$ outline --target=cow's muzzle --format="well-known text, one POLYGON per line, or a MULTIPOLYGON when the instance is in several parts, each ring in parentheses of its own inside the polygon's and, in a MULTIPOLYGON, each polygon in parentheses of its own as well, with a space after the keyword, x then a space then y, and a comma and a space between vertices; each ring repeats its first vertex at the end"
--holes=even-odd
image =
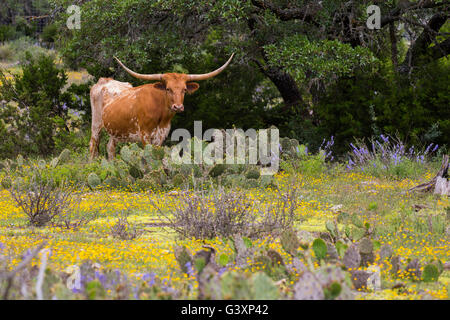
POLYGON ((180 104, 182 105, 178 105, 174 104, 171 106, 171 110, 174 112, 179 113, 184 111, 184 105, 180 104))

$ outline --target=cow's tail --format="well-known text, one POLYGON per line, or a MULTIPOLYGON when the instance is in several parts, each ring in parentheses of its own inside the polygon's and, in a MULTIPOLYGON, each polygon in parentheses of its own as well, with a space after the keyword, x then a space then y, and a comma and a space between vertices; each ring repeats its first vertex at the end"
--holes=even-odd
POLYGON ((91 136, 89 148, 90 150, 90 158, 92 159, 98 155, 98 151, 100 136, 100 132, 102 128, 102 99, 101 90, 99 90, 98 83, 91 88, 90 94, 91 112, 91 136))

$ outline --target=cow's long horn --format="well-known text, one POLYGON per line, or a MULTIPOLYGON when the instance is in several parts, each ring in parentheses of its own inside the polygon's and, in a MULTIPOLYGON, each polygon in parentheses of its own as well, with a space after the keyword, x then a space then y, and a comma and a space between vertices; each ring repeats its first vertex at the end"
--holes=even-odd
POLYGON ((126 67, 118 58, 114 57, 117 61, 128 73, 134 77, 141 79, 148 80, 161 80, 162 78, 162 74, 140 74, 133 71, 126 67))
POLYGON ((229 64, 231 61, 234 55, 234 53, 233 53, 226 63, 223 66, 212 72, 204 74, 189 74, 188 77, 189 77, 188 80, 191 81, 205 80, 215 76, 222 72, 229 64))

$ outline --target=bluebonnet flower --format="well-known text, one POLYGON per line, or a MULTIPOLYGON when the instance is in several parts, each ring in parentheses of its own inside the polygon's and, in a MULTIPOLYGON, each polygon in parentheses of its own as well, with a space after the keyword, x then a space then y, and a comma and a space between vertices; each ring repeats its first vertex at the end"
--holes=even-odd
POLYGON ((433 145, 433 143, 432 143, 429 145, 428 146, 425 151, 424 153, 427 154, 428 154, 428 153, 430 149, 433 145))
POLYGON ((95 277, 99 280, 103 287, 104 286, 106 285, 106 276, 103 274, 97 271, 95 271, 95 277))
POLYGON ((189 260, 185 265, 187 269, 187 272, 189 276, 194 276, 195 274, 195 272, 191 262, 189 260))
POLYGON ((221 276, 227 269, 228 268, 224 267, 222 268, 218 271, 218 275, 221 276))

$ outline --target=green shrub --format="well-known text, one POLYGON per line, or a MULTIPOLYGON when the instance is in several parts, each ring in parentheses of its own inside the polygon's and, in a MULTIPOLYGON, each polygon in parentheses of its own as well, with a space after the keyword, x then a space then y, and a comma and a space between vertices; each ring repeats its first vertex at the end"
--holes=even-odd
POLYGON ((5 44, 0 46, 0 60, 12 60, 12 59, 14 56, 14 51, 9 44, 5 44))
POLYGON ((57 142, 61 148, 64 137, 70 135, 72 123, 69 113, 69 108, 78 106, 78 102, 74 101, 71 93, 63 90, 67 83, 67 74, 55 64, 53 56, 39 55, 36 59, 27 51, 25 57, 28 63, 23 68, 23 75, 15 75, 13 80, 8 80, 0 69, 0 80, 3 84, 0 88, 0 100, 6 101, 5 107, 0 109, 0 118, 7 119, 8 125, 0 124, 0 131, 5 133, 8 148, 2 145, 0 157, 10 157, 20 152, 30 155, 48 155, 58 151, 57 142))

